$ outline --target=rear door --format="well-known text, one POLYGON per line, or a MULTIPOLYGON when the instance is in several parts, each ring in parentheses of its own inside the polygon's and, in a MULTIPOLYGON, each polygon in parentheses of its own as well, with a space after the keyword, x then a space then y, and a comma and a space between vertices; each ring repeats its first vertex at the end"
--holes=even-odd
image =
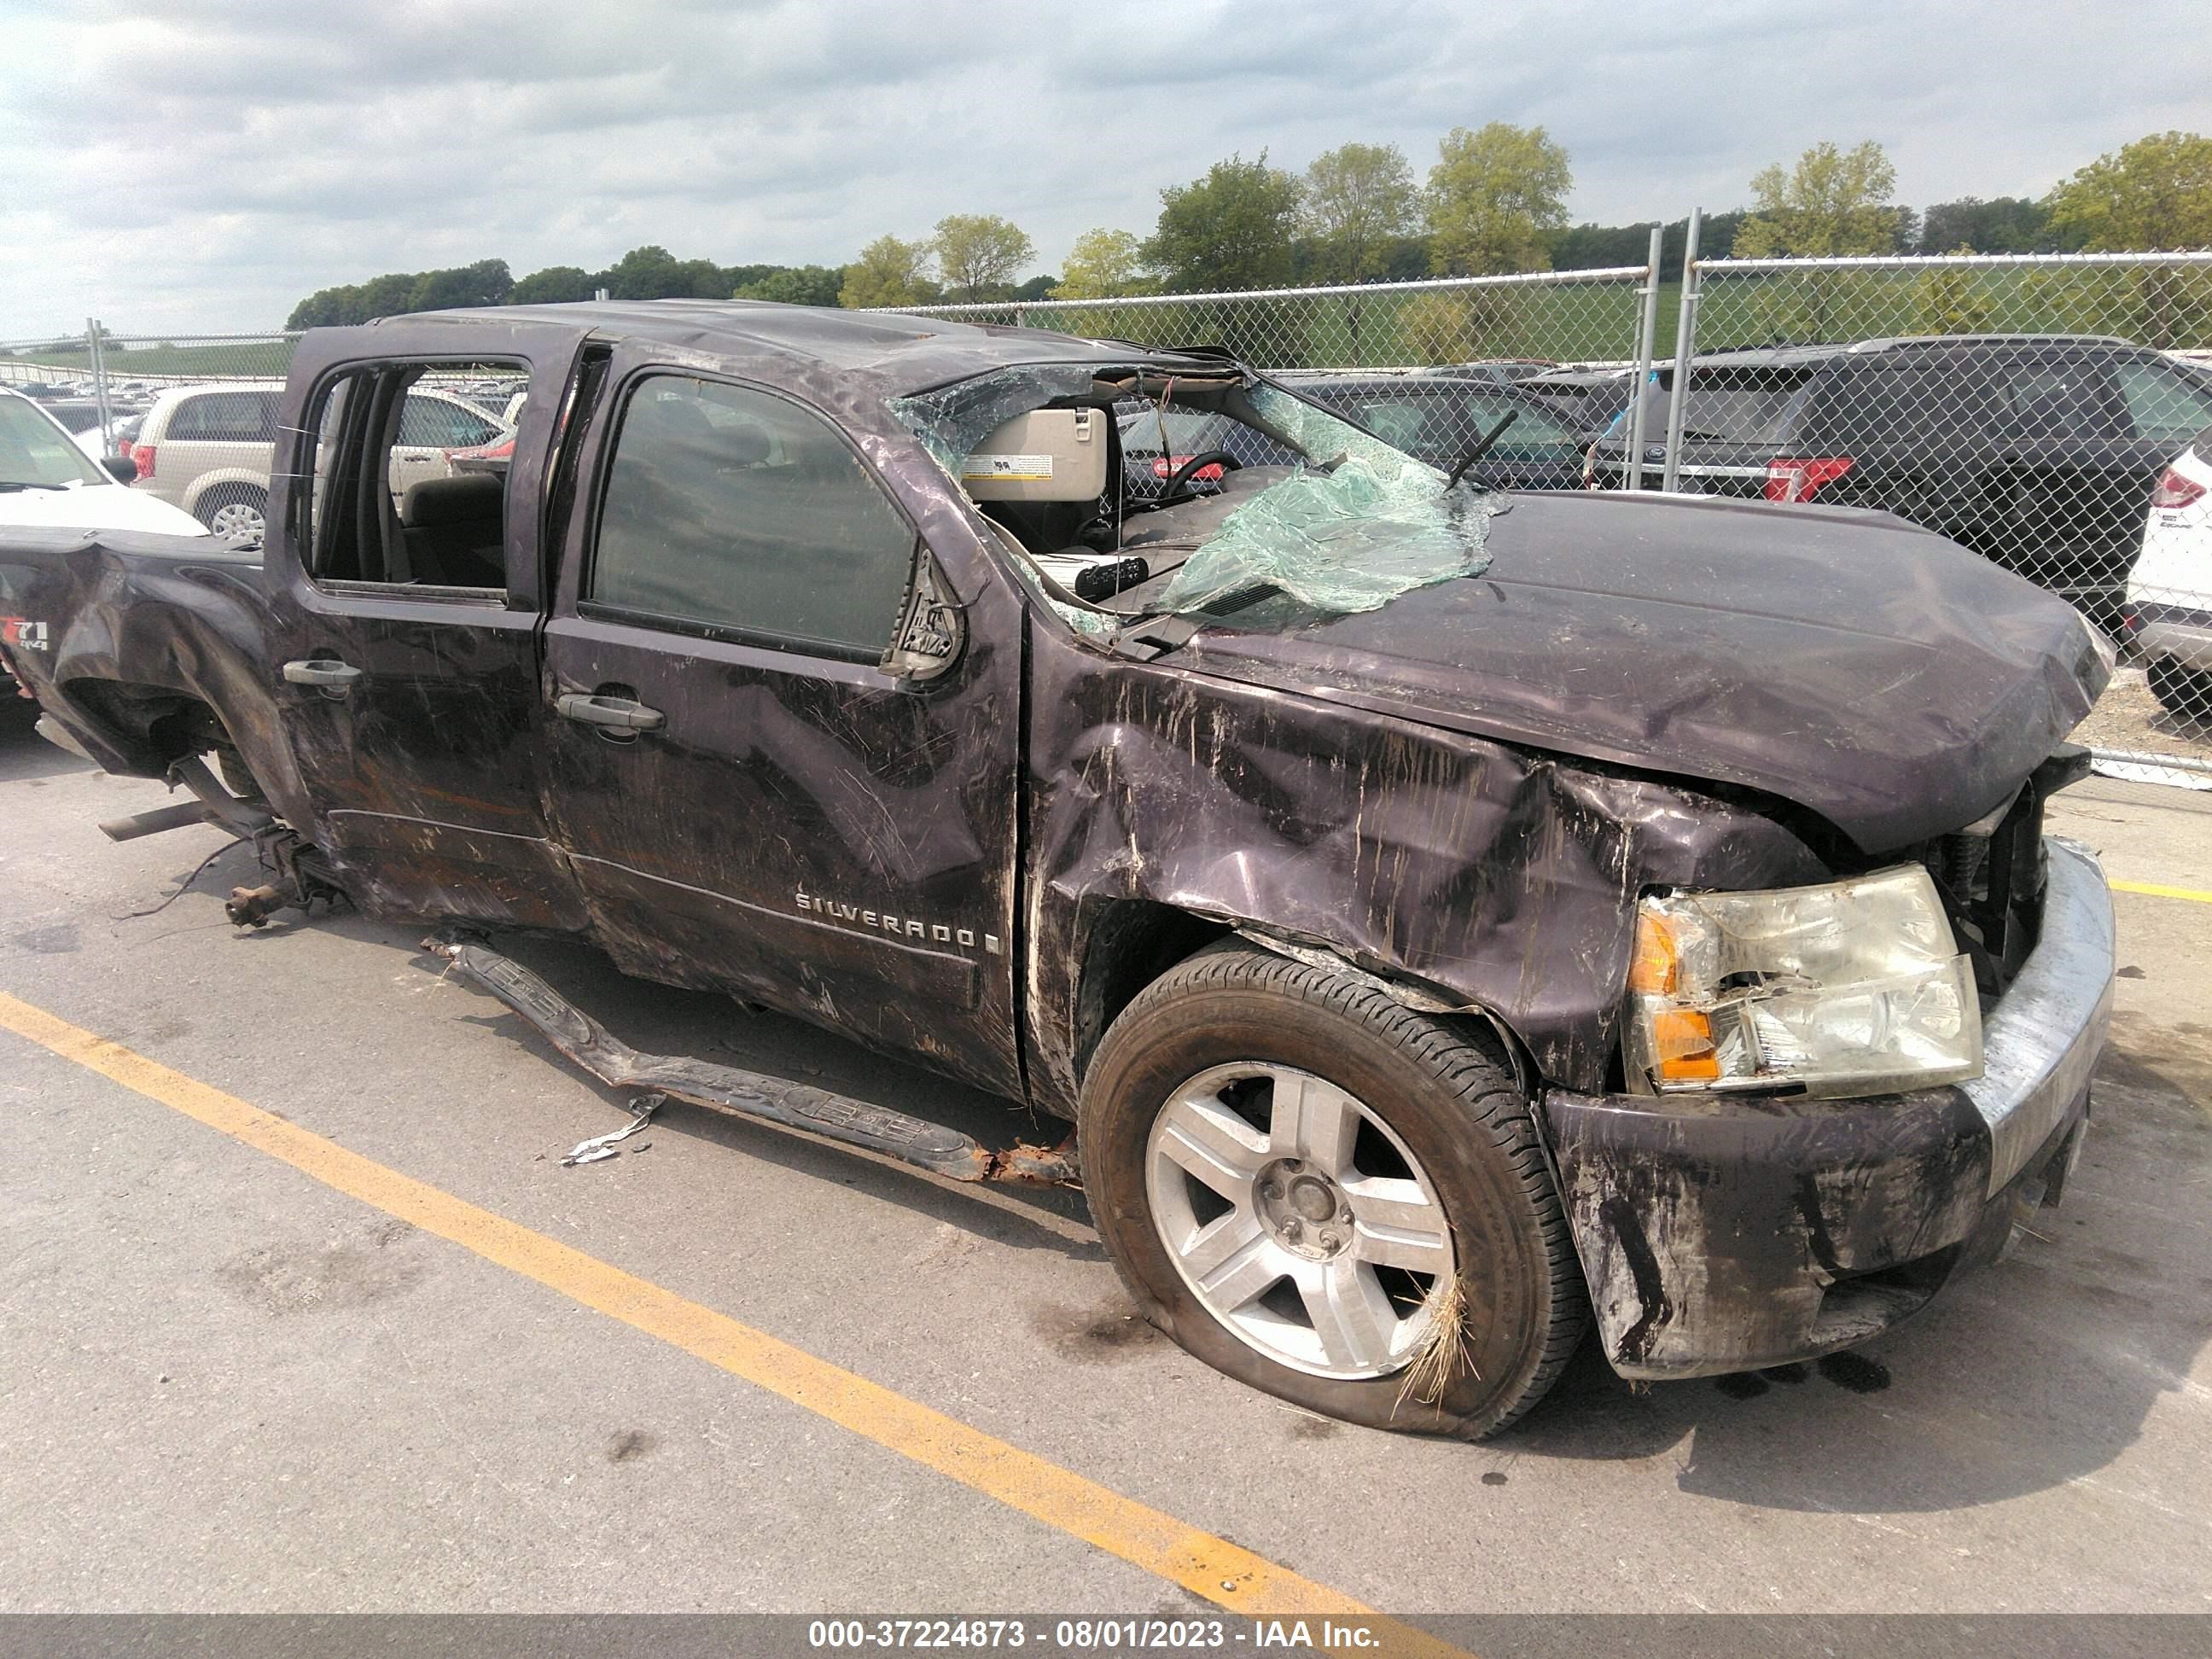
POLYGON ((953 668, 922 686, 879 670, 916 568, 916 520, 836 422, 779 389, 665 366, 641 345, 617 353, 582 462, 591 482, 565 542, 561 592, 547 629, 542 742, 550 809, 604 945, 631 972, 762 1000, 1001 1092, 1019 1091, 1013 1012, 1021 615, 1018 600, 956 556, 929 563, 963 603, 969 644, 953 668))
MULTIPOLYGON (((532 747, 538 684, 537 633, 541 619, 538 468, 518 467, 429 533, 402 526, 388 484, 409 389, 424 375, 483 365, 397 356, 300 368, 310 387, 295 410, 282 511, 272 514, 267 552, 273 656, 280 665, 283 732, 298 781, 262 779, 284 813, 307 833, 374 905, 392 911, 567 930, 584 927, 580 895, 547 828, 532 747), (465 584, 432 579, 442 571, 465 574, 465 584)), ((506 331, 530 356, 488 366, 531 374, 539 418, 525 425, 525 453, 544 455, 576 345, 575 330, 506 331)))

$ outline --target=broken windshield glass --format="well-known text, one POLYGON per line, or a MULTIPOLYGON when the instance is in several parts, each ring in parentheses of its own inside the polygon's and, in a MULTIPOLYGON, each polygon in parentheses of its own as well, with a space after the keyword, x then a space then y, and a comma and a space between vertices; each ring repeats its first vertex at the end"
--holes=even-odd
POLYGON ((1473 489, 1448 489, 1443 473, 1281 389, 1262 383, 1246 393, 1254 416, 1308 456, 1310 463, 1225 518, 1214 533, 1191 553, 1159 597, 1162 609, 1185 613, 1200 610, 1242 590, 1277 589, 1314 611, 1340 614, 1376 610, 1410 589, 1480 572, 1489 562, 1484 543, 1496 498, 1473 489))

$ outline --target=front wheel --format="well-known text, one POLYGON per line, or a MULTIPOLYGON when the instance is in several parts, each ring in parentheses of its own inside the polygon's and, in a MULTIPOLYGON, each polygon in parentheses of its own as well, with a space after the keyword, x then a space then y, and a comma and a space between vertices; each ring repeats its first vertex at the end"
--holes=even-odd
POLYGON ((1237 945, 1194 956, 1145 990, 1113 1024, 1095 1054, 1083 1088, 1079 1146, 1093 1216, 1119 1272, 1146 1317, 1209 1365, 1309 1409, 1370 1426, 1482 1437, 1516 1420, 1550 1388, 1583 1333, 1586 1308, 1568 1231, 1526 1104, 1504 1067, 1464 1031, 1401 1006, 1370 982, 1237 945))

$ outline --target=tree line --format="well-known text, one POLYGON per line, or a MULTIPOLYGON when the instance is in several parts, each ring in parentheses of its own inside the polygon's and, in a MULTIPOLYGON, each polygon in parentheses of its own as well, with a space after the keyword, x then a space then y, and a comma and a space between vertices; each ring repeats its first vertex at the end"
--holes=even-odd
MULTIPOLYGON (((555 265, 515 278, 500 258, 320 289, 293 307, 287 329, 343 325, 412 311, 486 305, 583 301, 603 291, 613 299, 739 298, 848 308, 1048 298, 1092 299, 1642 264, 1653 225, 1570 224, 1571 155, 1545 129, 1495 122, 1446 134, 1423 178, 1397 146, 1346 143, 1296 173, 1236 154, 1189 182, 1165 189, 1150 234, 1102 226, 1076 238, 1060 275, 1022 276, 1037 259, 1032 238, 1005 217, 951 214, 924 237, 878 236, 843 266, 723 265, 708 258, 678 259, 658 244, 635 248, 603 271, 555 265)), ((1880 143, 1819 144, 1751 178, 1748 204, 1705 219, 1700 252, 1754 257, 2194 248, 2212 245, 2212 138, 2177 131, 2148 136, 2080 169, 2039 198, 1961 198, 1917 210, 1895 202, 1896 173, 1880 143)), ((1680 263, 1686 221, 1663 226, 1666 263, 1680 263)))

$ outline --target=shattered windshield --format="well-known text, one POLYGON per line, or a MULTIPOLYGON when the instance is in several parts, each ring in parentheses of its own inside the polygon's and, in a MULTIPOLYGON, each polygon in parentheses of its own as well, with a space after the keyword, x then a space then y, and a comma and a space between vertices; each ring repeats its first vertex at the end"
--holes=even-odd
POLYGON ((1180 614, 1200 611, 1234 593, 1273 591, 1317 613, 1341 614, 1374 610, 1416 586, 1478 573, 1488 564, 1483 544, 1492 499, 1474 488, 1447 489, 1443 472, 1273 385, 1261 383, 1245 393, 1254 415, 1306 458, 1307 462, 1231 514, 1184 559, 1158 597, 1159 609, 1180 614))
POLYGON ((1029 556, 1027 571, 1054 610, 1080 632, 1105 635, 1139 617, 1175 614, 1270 629, 1379 608, 1407 591, 1486 568, 1486 532, 1498 500, 1470 482, 1448 488, 1445 473, 1278 385, 1230 367, 1202 375, 1052 365, 999 371, 890 404, 1006 542, 1029 556), (1018 457, 1030 471, 1001 489, 981 486, 969 460, 1012 421, 1041 410, 1077 406, 1113 411, 1122 464, 1108 473, 1103 493, 1078 501, 1054 488, 1052 469, 1041 457, 1018 457), (1203 449, 1230 456, 1164 490, 1162 477, 1203 449))

